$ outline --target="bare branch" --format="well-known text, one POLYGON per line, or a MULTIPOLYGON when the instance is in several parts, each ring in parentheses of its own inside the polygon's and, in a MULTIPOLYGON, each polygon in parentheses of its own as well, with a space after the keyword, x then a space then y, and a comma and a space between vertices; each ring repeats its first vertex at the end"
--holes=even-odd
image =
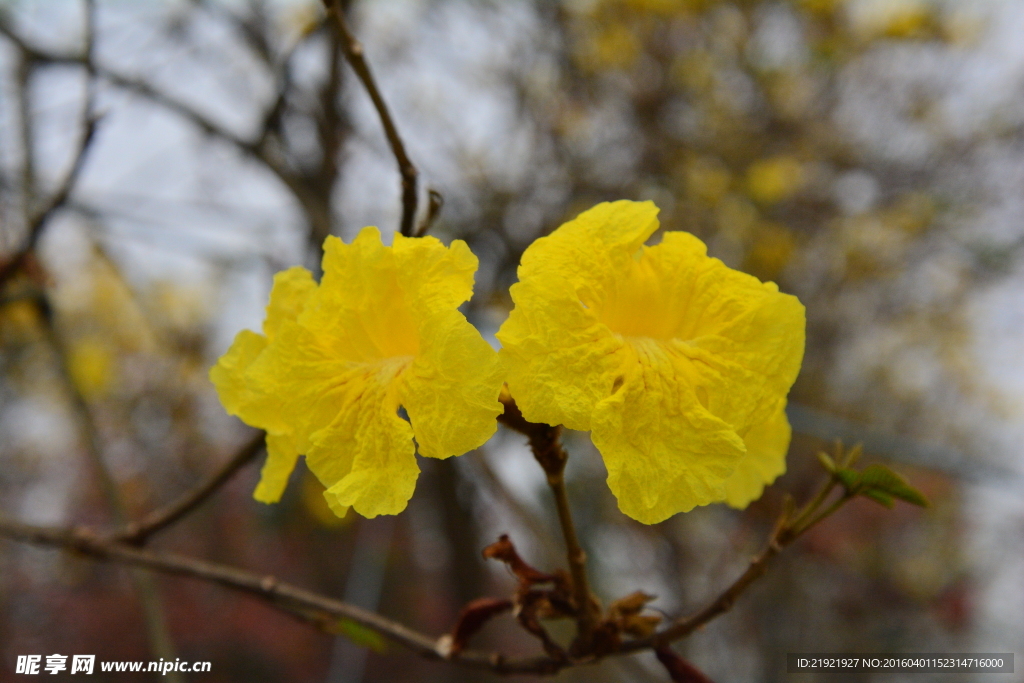
POLYGON ((98 119, 90 117, 85 124, 85 129, 82 136, 71 167, 53 195, 48 199, 44 207, 30 216, 28 222, 28 231, 24 241, 15 253, 0 266, 0 287, 23 267, 27 259, 34 249, 50 217, 66 203, 81 171, 95 132, 98 119))
POLYGON ((512 398, 503 396, 502 401, 506 409, 499 419, 505 425, 527 436, 535 458, 544 470, 555 500, 558 515, 566 546, 567 559, 573 584, 573 598, 576 604, 578 633, 574 648, 580 652, 590 653, 593 634, 601 616, 601 607, 591 593, 586 568, 586 555, 580 544, 571 515, 564 479, 564 471, 567 455, 560 442, 560 428, 526 421, 512 398))
POLYGON ((851 499, 852 495, 847 493, 839 497, 825 511, 817 512, 836 486, 835 479, 830 477, 821 487, 816 495, 797 513, 784 512, 777 522, 763 551, 753 559, 743 573, 707 606, 695 613, 677 620, 667 628, 648 637, 626 642, 620 647, 620 652, 634 652, 651 648, 657 649, 689 636, 695 631, 732 608, 739 596, 766 572, 773 559, 808 530, 823 521, 851 499))
POLYGON ((175 523, 199 506, 229 480, 236 472, 256 458, 264 448, 265 434, 260 432, 250 440, 231 458, 216 470, 208 475, 200 484, 171 503, 150 513, 142 520, 128 524, 124 530, 112 536, 110 540, 137 545, 142 545, 153 535, 175 523))
MULTIPOLYGON (((106 539, 85 528, 62 529, 27 525, 0 517, 0 537, 77 552, 95 558, 208 581, 261 598, 273 607, 313 623, 322 628, 329 628, 338 619, 348 619, 376 632, 426 658, 446 660, 458 665, 489 670, 498 674, 525 674, 552 675, 564 668, 592 664, 607 656, 619 656, 662 647, 685 637, 731 608, 738 596, 765 572, 774 557, 826 515, 813 515, 823 501, 818 495, 797 514, 784 513, 778 522, 764 551, 753 560, 745 572, 709 605, 695 614, 678 620, 668 628, 651 636, 623 642, 613 651, 583 657, 558 659, 548 656, 508 658, 501 654, 467 650, 457 654, 451 654, 451 636, 435 639, 370 611, 278 581, 274 576, 255 574, 244 570, 174 554, 147 550, 116 539, 106 539), (808 513, 812 515, 811 523, 803 521, 808 513)), ((833 512, 840 506, 833 504, 826 511, 833 512)))
POLYGON ((352 33, 337 0, 323 0, 328 15, 333 18, 341 40, 341 46, 347 60, 366 90, 371 99, 383 126, 385 134, 397 163, 402 180, 402 212, 400 231, 402 235, 410 236, 414 234, 414 222, 418 198, 417 193, 418 171, 409 158, 402 140, 365 59, 363 46, 352 33))
POLYGON ((428 189, 428 208, 427 213, 419 227, 415 232, 415 236, 420 237, 426 234, 438 217, 444 205, 444 198, 439 192, 433 189, 428 189))
MULTIPOLYGON (((20 53, 19 83, 21 131, 24 161, 22 175, 23 208, 26 215, 26 235, 22 244, 0 267, 0 288, 22 268, 36 245, 50 217, 66 203, 79 177, 94 137, 98 120, 93 113, 93 72, 87 59, 84 64, 87 77, 85 101, 82 108, 81 133, 78 144, 73 153, 71 165, 54 192, 39 209, 35 209, 35 175, 32 163, 32 134, 30 124, 31 116, 27 102, 28 81, 36 54, 0 20, 0 33, 9 39, 20 53)), ((85 56, 91 55, 93 43, 93 6, 91 2, 86 2, 85 56)))
MULTIPOLYGON (((27 543, 52 547, 75 552, 95 558, 203 580, 258 597, 278 609, 323 627, 329 627, 339 619, 347 619, 376 632, 426 658, 444 659, 438 650, 438 640, 362 608, 282 582, 270 575, 260 575, 233 567, 174 554, 143 549, 125 543, 103 539, 94 532, 85 528, 65 529, 27 525, 0 516, 0 537, 27 543)), ((489 669, 497 673, 553 673, 560 666, 546 657, 507 659, 500 654, 466 651, 450 661, 470 668, 489 669)))

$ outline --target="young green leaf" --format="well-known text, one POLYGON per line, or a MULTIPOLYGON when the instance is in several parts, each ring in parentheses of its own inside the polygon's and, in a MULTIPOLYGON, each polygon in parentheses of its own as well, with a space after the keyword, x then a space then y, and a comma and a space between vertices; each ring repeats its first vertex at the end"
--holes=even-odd
POLYGON ((929 506, 928 500, 919 491, 908 484, 905 479, 887 467, 876 463, 865 468, 860 474, 860 480, 861 486, 868 490, 878 491, 890 496, 921 507, 929 506))
POLYGON ((861 475, 857 471, 846 468, 839 468, 832 474, 848 492, 855 493, 859 492, 859 488, 861 484, 861 475))
POLYGON ((882 505, 890 509, 894 507, 894 501, 892 497, 878 489, 866 489, 860 494, 866 497, 877 502, 882 505))
POLYGON ((357 645, 370 649, 378 653, 384 652, 386 648, 386 643, 380 634, 351 620, 342 618, 340 619, 331 626, 330 631, 338 635, 343 635, 357 645))
POLYGON ((823 451, 819 451, 815 454, 822 466, 830 473, 835 473, 837 469, 837 466, 835 462, 828 454, 823 451))

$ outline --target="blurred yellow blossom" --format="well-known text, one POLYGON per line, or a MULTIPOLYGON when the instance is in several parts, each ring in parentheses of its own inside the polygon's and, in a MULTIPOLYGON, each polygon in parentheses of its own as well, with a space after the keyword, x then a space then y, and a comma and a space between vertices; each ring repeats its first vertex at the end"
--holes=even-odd
POLYGON ((659 228, 654 203, 621 201, 597 205, 530 246, 523 255, 518 282, 510 291, 516 306, 499 331, 511 394, 528 420, 589 431, 608 468, 608 482, 624 513, 644 523, 654 523, 697 506, 726 499, 726 482, 740 466, 761 470, 759 450, 744 444, 744 436, 777 416, 800 367, 804 344, 804 308, 795 297, 780 293, 775 285, 730 269, 706 255, 705 244, 689 233, 668 232, 658 246, 646 247, 643 243, 659 228))
POLYGON ((747 185, 749 194, 754 200, 764 204, 773 204, 789 198, 799 189, 803 182, 803 173, 802 166, 796 158, 786 155, 782 155, 756 161, 748 168, 747 177, 747 185))
POLYGON ((771 222, 763 222, 756 230, 752 244, 747 254, 744 264, 744 270, 760 278, 772 280, 776 280, 789 263, 797 249, 797 242, 791 230, 781 223, 771 222))
POLYGON ((68 356, 68 371, 75 386, 81 395, 87 398, 93 398, 102 395, 108 388, 112 381, 114 373, 114 355, 109 346, 102 341, 94 338, 86 338, 75 342, 70 348, 68 356))
POLYGON ((268 502, 279 499, 298 454, 305 454, 308 466, 326 488, 324 495, 332 510, 341 517, 350 506, 365 517, 402 512, 412 494, 419 471, 414 454, 442 458, 464 453, 484 443, 495 430, 501 407, 497 400, 503 378, 498 356, 456 308, 471 297, 477 260, 463 241, 456 241, 448 248, 432 237, 411 239, 396 234, 393 247, 383 246, 377 228, 365 228, 349 246, 332 236, 324 242, 323 277, 318 287, 306 270, 297 267, 276 275, 262 335, 244 330, 210 373, 227 411, 268 432, 268 459, 255 497, 268 502))
POLYGON ((934 11, 925 0, 864 0, 850 6, 849 16, 853 31, 863 40, 871 40, 882 36, 894 38, 917 38, 926 37, 934 27, 934 11))
POLYGON ((717 204, 728 191, 731 181, 731 176, 727 167, 718 159, 711 157, 697 157, 686 164, 684 174, 686 191, 688 195, 711 205, 717 204))

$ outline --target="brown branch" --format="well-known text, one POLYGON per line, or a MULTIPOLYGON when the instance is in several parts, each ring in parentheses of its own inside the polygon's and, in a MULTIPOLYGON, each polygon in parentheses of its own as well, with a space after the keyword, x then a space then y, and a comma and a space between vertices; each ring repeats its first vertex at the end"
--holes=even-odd
POLYGON ((784 512, 777 522, 765 547, 760 554, 753 558, 747 568, 737 579, 709 604, 694 614, 678 619, 667 628, 648 637, 626 642, 620 647, 620 652, 634 652, 651 648, 657 649, 688 636, 698 629, 731 609, 740 595, 765 573, 773 559, 808 530, 830 516, 853 497, 848 493, 843 494, 821 513, 815 514, 835 487, 835 479, 830 477, 819 490, 818 494, 799 511, 794 513, 784 512))
POLYGON ((591 592, 586 569, 586 555, 580 544, 572 517, 565 486, 564 470, 568 457, 560 442, 560 428, 526 421, 512 398, 502 398, 505 411, 498 419, 505 425, 527 436, 534 456, 545 472, 548 484, 553 493, 564 540, 566 545, 567 560, 572 578, 573 597, 577 610, 578 635, 573 650, 581 653, 589 652, 594 631, 600 619, 600 606, 591 592))
MULTIPOLYGON (((261 575, 237 568, 170 553, 149 550, 103 538, 86 528, 61 529, 23 524, 0 516, 0 537, 27 543, 52 547, 99 559, 207 581, 265 600, 270 606, 327 628, 341 618, 353 621, 428 659, 444 659, 438 648, 438 640, 365 609, 285 583, 270 575, 261 575)), ((449 661, 472 668, 486 669, 503 674, 550 674, 564 665, 545 657, 508 659, 500 654, 467 650, 449 661)))
POLYGON ((182 495, 176 500, 148 514, 141 520, 130 523, 121 531, 113 535, 110 540, 135 545, 142 545, 153 535, 175 523, 200 505, 230 479, 236 472, 256 458, 263 449, 265 441, 265 433, 259 432, 232 457, 220 467, 209 475, 196 487, 182 495))
MULTIPOLYGON (((772 559, 813 525, 824 519, 825 515, 814 516, 811 523, 800 522, 805 513, 822 503, 817 497, 798 514, 783 513, 764 551, 754 559, 743 574, 709 605, 695 614, 678 620, 668 628, 651 636, 627 641, 612 651, 576 659, 545 656, 508 658, 501 654, 468 650, 452 655, 450 636, 435 639, 370 611, 279 581, 274 577, 170 553, 151 551, 114 539, 104 539, 88 528, 60 529, 27 525, 0 517, 0 537, 77 552, 91 557, 212 582, 263 599, 271 606, 327 629, 338 619, 349 619, 429 659, 439 659, 472 668, 489 670, 498 674, 521 674, 552 675, 564 668, 596 663, 607 656, 619 656, 663 647, 688 635, 730 609, 739 595, 764 573, 772 559)), ((832 513, 839 505, 832 504, 827 510, 832 513)))
POLYGON ((426 234, 439 216, 444 204, 444 197, 437 191, 433 189, 428 189, 428 206, 427 213, 414 235, 420 237, 426 234))
POLYGON ((28 221, 28 232, 22 244, 13 255, 0 266, 0 287, 4 284, 17 272, 23 268, 38 242, 49 219, 54 213, 65 205, 81 171, 89 148, 94 137, 98 119, 90 117, 87 121, 71 167, 53 195, 48 199, 44 207, 31 215, 28 221))
MULTIPOLYGON (((78 65, 91 70, 98 76, 118 87, 127 90, 156 104, 180 116, 194 125, 206 134, 231 144, 245 154, 262 163, 288 187, 304 205, 304 198, 308 191, 297 177, 291 173, 283 161, 270 152, 265 146, 245 139, 224 128, 189 105, 155 88, 144 80, 122 74, 96 63, 89 55, 48 53, 27 43, 4 23, 0 16, 0 34, 13 43, 18 50, 32 61, 41 64, 68 65, 78 65)), ((276 100, 272 107, 277 106, 276 100)))
MULTIPOLYGON (((32 164, 31 134, 27 118, 29 114, 27 105, 22 107, 21 117, 27 120, 21 121, 25 161, 23 173, 23 187, 27 233, 22 244, 0 267, 0 288, 13 276, 23 268, 36 245, 50 217, 66 203, 77 181, 94 138, 98 120, 92 113, 92 71, 86 68, 90 83, 86 85, 88 94, 82 113, 82 133, 72 157, 72 164, 55 191, 38 210, 33 211, 34 179, 32 164)), ((23 88, 27 90, 27 80, 34 53, 0 21, 0 32, 11 40, 20 53, 23 61, 19 75, 24 79, 23 88)), ((92 50, 91 20, 87 32, 87 53, 92 50)), ((27 92, 21 92, 21 99, 27 96, 27 92)))
POLYGON ((402 235, 410 236, 414 235, 414 222, 418 198, 417 193, 418 171, 408 156, 404 144, 365 59, 363 46, 352 33, 337 0, 323 0, 326 11, 333 18, 341 40, 341 46, 347 60, 366 90, 381 121, 385 134, 397 163, 401 177, 402 195, 402 212, 400 231, 402 235))

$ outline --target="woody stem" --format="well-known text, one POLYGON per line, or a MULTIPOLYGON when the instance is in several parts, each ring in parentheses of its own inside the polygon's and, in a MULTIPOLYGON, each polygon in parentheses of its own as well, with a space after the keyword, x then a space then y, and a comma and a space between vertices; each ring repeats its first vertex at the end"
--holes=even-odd
POLYGON ((511 398, 502 398, 506 410, 499 420, 508 427, 526 435, 535 458, 544 470, 548 484, 555 498, 556 508, 567 552, 567 560, 573 585, 573 598, 578 610, 577 617, 578 637, 575 649, 586 652, 600 617, 600 608, 590 590, 586 567, 586 555, 580 544, 572 517, 565 485, 564 470, 568 457, 560 441, 561 428, 527 421, 511 398))
POLYGON ((566 545, 568 565, 572 579, 574 601, 578 606, 579 612, 577 616, 579 635, 582 642, 588 642, 599 617, 598 611, 592 598, 586 568, 586 555, 580 544, 570 510, 564 478, 565 453, 557 439, 557 431, 552 446, 562 453, 561 467, 556 471, 546 470, 547 480, 554 496, 561 529, 566 545))

